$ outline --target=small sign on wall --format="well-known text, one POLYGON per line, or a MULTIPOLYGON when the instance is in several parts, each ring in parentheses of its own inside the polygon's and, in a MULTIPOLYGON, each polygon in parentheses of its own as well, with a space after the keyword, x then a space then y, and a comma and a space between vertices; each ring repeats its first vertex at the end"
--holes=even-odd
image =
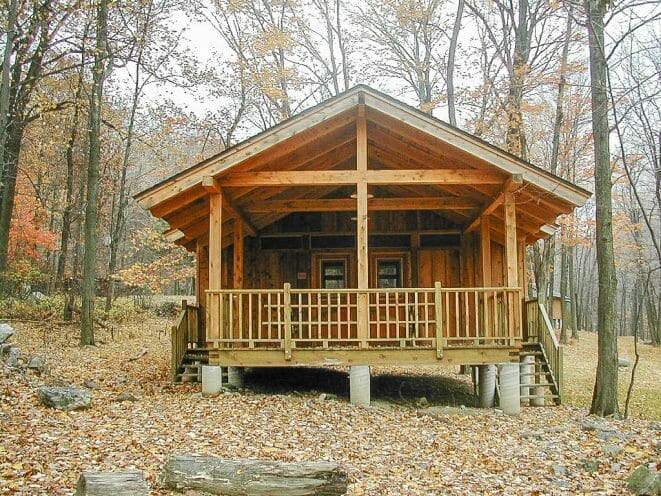
POLYGON ((298 272, 297 275, 297 279, 300 280, 306 280, 307 278, 307 272, 298 272))

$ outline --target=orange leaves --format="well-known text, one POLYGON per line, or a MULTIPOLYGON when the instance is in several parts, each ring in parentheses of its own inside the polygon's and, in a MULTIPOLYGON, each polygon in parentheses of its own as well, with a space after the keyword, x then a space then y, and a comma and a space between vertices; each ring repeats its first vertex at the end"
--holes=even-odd
POLYGON ((33 198, 25 195, 17 195, 14 210, 14 216, 10 232, 9 254, 11 259, 15 261, 28 258, 39 258, 44 251, 54 251, 57 235, 46 227, 46 212, 33 198))
POLYGON ((114 278, 130 286, 145 288, 155 293, 159 292, 167 285, 176 280, 182 280, 195 275, 190 257, 184 249, 168 243, 160 233, 153 229, 147 228, 134 232, 131 236, 132 245, 136 250, 141 250, 147 254, 117 273, 114 278), (148 257, 148 261, 143 260, 148 257))

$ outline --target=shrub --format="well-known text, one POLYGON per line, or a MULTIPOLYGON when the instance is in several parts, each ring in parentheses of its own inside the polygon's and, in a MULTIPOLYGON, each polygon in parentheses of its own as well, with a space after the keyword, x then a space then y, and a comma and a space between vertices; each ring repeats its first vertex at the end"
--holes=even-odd
POLYGON ((52 296, 41 299, 31 298, 10 298, 0 299, 0 318, 22 320, 43 320, 55 317, 58 318, 63 313, 65 299, 65 295, 61 294, 57 294, 52 296))
POLYGON ((160 317, 175 317, 178 313, 180 306, 179 304, 172 301, 166 301, 158 305, 154 310, 155 314, 160 317))
POLYGON ((139 316, 143 314, 144 312, 130 300, 122 299, 116 299, 114 302, 108 315, 108 319, 112 322, 120 324, 126 324, 136 320, 139 316))

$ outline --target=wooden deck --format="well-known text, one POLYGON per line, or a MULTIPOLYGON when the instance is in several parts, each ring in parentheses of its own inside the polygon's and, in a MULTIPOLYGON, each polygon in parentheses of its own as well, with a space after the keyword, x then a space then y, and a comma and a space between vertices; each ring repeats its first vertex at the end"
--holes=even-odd
POLYGON ((399 365, 451 363, 462 364, 492 363, 510 360, 511 354, 517 351, 522 340, 521 289, 501 287, 481 288, 442 288, 438 283, 434 288, 358 289, 291 289, 286 283, 282 289, 211 290, 207 292, 208 323, 219 323, 207 327, 207 341, 211 348, 210 363, 239 366, 384 364, 399 365))

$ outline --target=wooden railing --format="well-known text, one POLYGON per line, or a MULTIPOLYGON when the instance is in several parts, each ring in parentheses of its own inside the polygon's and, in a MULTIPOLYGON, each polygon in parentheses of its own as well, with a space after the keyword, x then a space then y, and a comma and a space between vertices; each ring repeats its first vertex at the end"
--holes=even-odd
POLYGON ((197 306, 189 305, 186 300, 182 300, 182 308, 173 325, 171 331, 171 370, 173 382, 176 378, 177 372, 187 349, 192 345, 200 341, 199 331, 198 312, 197 306))
POLYGON ((560 399, 562 399, 564 379, 563 374, 563 348, 559 341, 551 323, 544 305, 535 300, 526 302, 526 313, 527 339, 532 342, 538 342, 541 346, 544 352, 551 374, 556 386, 560 399))
POLYGON ((208 339, 222 349, 242 347, 255 348, 282 348, 290 358, 292 348, 377 347, 419 347, 436 348, 440 358, 443 348, 469 346, 517 346, 521 339, 521 290, 517 288, 442 288, 437 284, 435 288, 357 289, 291 289, 287 283, 282 289, 207 290, 207 309, 216 309, 217 329, 208 329, 208 339), (361 324, 358 319, 361 294, 367 303, 367 321, 361 324))

